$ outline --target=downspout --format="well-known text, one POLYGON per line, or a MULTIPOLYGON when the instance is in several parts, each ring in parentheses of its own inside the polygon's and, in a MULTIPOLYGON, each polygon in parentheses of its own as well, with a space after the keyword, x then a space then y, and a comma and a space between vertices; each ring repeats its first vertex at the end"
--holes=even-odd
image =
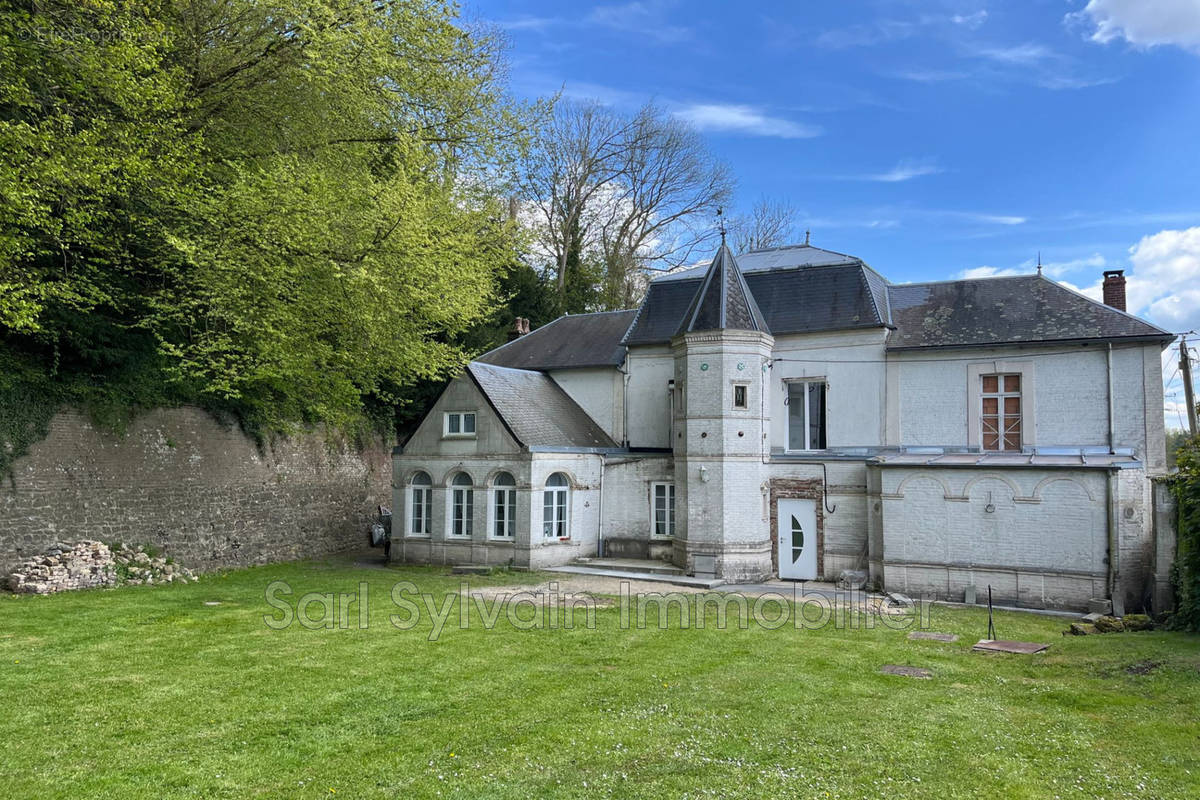
MULTIPOLYGON (((1108 584, 1108 597, 1112 605, 1112 612, 1121 617, 1124 613, 1123 600, 1120 595, 1120 564, 1118 523, 1119 501, 1119 492, 1117 484, 1117 470, 1109 471, 1107 482, 1107 494, 1108 584)), ((1108 406, 1108 443, 1110 455, 1115 453, 1115 411, 1113 369, 1113 352, 1112 343, 1108 341, 1106 353, 1107 396, 1108 406)))
POLYGON ((1107 378, 1108 424, 1108 438, 1109 454, 1115 454, 1115 420, 1113 378, 1113 356, 1112 343, 1108 341, 1106 356, 1107 378))
MULTIPOLYGON (((827 465, 825 461, 787 459, 786 464, 821 466, 823 475, 822 486, 822 499, 825 510, 828 514, 833 514, 836 510, 836 504, 830 506, 828 498, 828 478, 827 465)), ((761 393, 763 406, 760 412, 762 419, 761 426, 764 431, 766 430, 765 405, 766 388, 761 393)), ((770 459, 769 442, 762 454, 762 464, 768 464, 770 459)), ((767 363, 768 368, 773 368, 774 358, 767 363)))
POLYGON ((1120 565, 1118 521, 1119 491, 1117 481, 1118 470, 1110 469, 1107 478, 1107 524, 1108 546, 1108 597, 1112 604, 1112 613, 1117 616, 1124 616, 1124 601, 1120 589, 1120 565))
POLYGON ((629 447, 630 438, 628 432, 628 387, 631 376, 630 372, 624 367, 628 364, 627 357, 622 366, 618 367, 618 372, 623 376, 622 381, 621 403, 622 409, 622 442, 625 448, 629 447))
POLYGON ((597 546, 597 558, 604 558, 603 522, 604 520, 604 476, 607 463, 605 453, 600 454, 601 466, 599 484, 598 517, 597 546))
MULTIPOLYGON (((1107 518, 1108 564, 1107 595, 1112 604, 1112 612, 1121 617, 1124 613, 1124 605, 1120 590, 1120 564, 1118 520, 1119 502, 1118 471, 1111 467, 1106 482, 1107 518)), ((1113 350, 1111 341, 1107 343, 1106 358, 1106 366, 1108 413, 1108 443, 1110 455, 1115 453, 1115 410, 1113 368, 1113 350)))

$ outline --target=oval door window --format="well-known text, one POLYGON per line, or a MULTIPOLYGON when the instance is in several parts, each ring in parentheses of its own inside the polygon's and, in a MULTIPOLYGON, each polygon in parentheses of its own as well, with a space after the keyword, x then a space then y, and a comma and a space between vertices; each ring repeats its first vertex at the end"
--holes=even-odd
POLYGON ((802 526, 795 516, 791 516, 792 547, 792 554, 793 562, 797 562, 802 554, 804 547, 804 532, 802 526))

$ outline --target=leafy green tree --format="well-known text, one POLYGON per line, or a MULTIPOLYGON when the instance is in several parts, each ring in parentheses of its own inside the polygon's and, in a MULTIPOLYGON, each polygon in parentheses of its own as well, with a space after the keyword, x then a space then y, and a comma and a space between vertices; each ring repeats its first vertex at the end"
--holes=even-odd
POLYGON ((187 401, 234 410, 253 428, 278 431, 313 422, 356 425, 366 412, 396 404, 415 381, 445 375, 464 361, 461 335, 487 315, 501 298, 497 280, 515 260, 517 232, 499 204, 540 109, 518 106, 505 94, 502 40, 487 30, 465 27, 452 4, 431 0, 37 0, 0 12, 0 342, 12 355, 11 377, 33 369, 62 390, 62 399, 132 405, 187 401))
POLYGON ((1200 437, 1191 437, 1181 444, 1176 453, 1178 472, 1169 478, 1169 485, 1177 506, 1177 530, 1178 540, 1176 561, 1173 570, 1174 583, 1176 591, 1176 609, 1170 619, 1172 627, 1200 632, 1200 437))

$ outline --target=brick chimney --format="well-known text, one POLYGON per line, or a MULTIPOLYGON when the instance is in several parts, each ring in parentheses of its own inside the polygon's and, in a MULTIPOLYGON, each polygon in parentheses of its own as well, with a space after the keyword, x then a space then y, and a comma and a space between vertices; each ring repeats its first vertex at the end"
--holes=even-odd
POLYGON ((507 334, 508 341, 512 341, 530 333, 530 322, 528 318, 517 317, 514 322, 513 326, 507 334))
POLYGON ((1126 311, 1126 280, 1122 270, 1109 270, 1104 272, 1103 289, 1103 300, 1105 304, 1122 311, 1126 311))

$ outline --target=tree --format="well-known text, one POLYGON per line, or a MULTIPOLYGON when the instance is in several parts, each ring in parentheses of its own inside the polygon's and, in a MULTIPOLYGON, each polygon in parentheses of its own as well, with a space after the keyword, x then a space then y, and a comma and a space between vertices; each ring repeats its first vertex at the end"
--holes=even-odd
POLYGON ((623 308, 635 302, 644 286, 646 269, 672 267, 687 260, 697 245, 712 236, 714 211, 730 196, 733 182, 727 167, 711 155, 693 129, 651 104, 628 116, 597 104, 559 103, 551 123, 542 132, 523 184, 523 198, 531 212, 533 228, 537 231, 535 255, 549 260, 564 310, 586 310, 576 304, 589 298, 581 286, 591 280, 593 305, 600 308, 623 308))
POLYGON ((794 240, 797 214, 793 206, 783 201, 774 201, 762 196, 756 203, 748 215, 734 217, 729 223, 729 237, 737 254, 756 250, 785 245, 794 240))
POLYGON ((186 401, 234 409, 254 426, 272 430, 310 422, 354 423, 371 404, 390 405, 416 380, 446 375, 465 359, 456 338, 491 311, 498 298, 497 278, 516 260, 518 233, 495 198, 505 195, 540 109, 521 107, 505 95, 501 37, 460 23, 453 5, 435 0, 177 0, 40 0, 0 13, 0 337, 27 364, 51 364, 59 377, 88 392, 122 382, 160 387, 143 399, 186 401))
POLYGON ((605 269, 603 303, 606 308, 615 309, 632 306, 645 290, 646 268, 668 269, 692 261, 695 249, 713 237, 715 213, 732 195, 734 181, 727 166, 712 156, 694 128, 649 104, 634 116, 627 145, 620 154, 621 167, 602 211, 600 239, 605 269))

